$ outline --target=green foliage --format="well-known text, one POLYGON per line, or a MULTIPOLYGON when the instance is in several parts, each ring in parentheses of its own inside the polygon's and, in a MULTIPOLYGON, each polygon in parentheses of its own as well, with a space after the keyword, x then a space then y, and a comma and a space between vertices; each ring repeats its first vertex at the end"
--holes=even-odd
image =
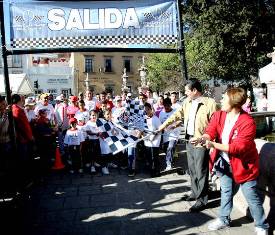
MULTIPOLYGON (((183 23, 186 29, 184 34, 188 74, 188 78, 195 77, 201 80, 216 78, 226 81, 244 81, 249 83, 251 77, 257 77, 258 69, 271 62, 270 58, 266 58, 266 54, 272 51, 275 44, 275 0, 219 0, 186 0, 183 9, 183 23)), ((183 81, 179 57, 177 54, 151 54, 147 57, 146 64, 148 71, 148 78, 151 83, 151 87, 155 90, 181 90, 183 81)))
POLYGON ((179 54, 168 53, 166 54, 149 54, 146 58, 146 66, 148 70, 148 73, 147 78, 150 83, 150 86, 153 90, 157 91, 174 90, 180 90, 182 85, 183 85, 183 78, 181 72, 179 54))
POLYGON ((189 0, 184 6, 183 20, 188 29, 185 33, 185 38, 186 54, 189 77, 196 77, 200 79, 208 79, 214 77, 226 80, 235 80, 248 79, 252 76, 257 76, 258 69, 271 61, 266 57, 266 53, 271 52, 274 45, 275 25, 275 12, 274 14, 275 5, 274 1, 260 0, 238 1, 220 0, 222 1, 199 0, 195 1, 189 0))

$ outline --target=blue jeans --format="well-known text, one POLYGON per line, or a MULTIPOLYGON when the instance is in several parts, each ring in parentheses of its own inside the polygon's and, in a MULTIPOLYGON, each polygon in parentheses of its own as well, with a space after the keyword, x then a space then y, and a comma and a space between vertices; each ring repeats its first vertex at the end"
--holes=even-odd
POLYGON ((128 147, 128 167, 130 170, 134 170, 135 169, 136 155, 136 147, 128 147))
POLYGON ((173 157, 175 151, 175 147, 177 142, 176 140, 171 140, 169 141, 164 143, 164 147, 166 151, 166 166, 170 166, 172 165, 173 157))
MULTIPOLYGON (((243 194, 245 197, 249 207, 251 214, 253 217, 255 221, 255 226, 261 228, 266 229, 269 227, 266 221, 262 204, 262 202, 257 192, 256 185, 257 184, 256 180, 252 180, 254 181, 243 182, 245 183, 240 184, 243 194)), ((233 206, 233 202, 234 190, 235 192, 237 188, 232 178, 226 175, 224 175, 220 177, 221 185, 221 205, 219 215, 220 218, 224 223, 229 224, 230 220, 230 214, 232 210, 233 206)))

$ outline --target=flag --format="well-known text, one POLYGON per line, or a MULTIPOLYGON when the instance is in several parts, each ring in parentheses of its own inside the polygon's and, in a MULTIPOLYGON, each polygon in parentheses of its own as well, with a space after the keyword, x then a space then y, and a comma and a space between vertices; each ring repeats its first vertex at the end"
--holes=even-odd
POLYGON ((141 140, 137 137, 133 135, 128 134, 123 130, 117 126, 116 126, 111 122, 100 118, 96 120, 96 124, 100 131, 100 137, 105 141, 106 141, 111 150, 113 154, 115 154, 122 151, 132 145, 133 145, 141 140))
POLYGON ((139 101, 141 100, 131 100, 127 102, 126 110, 118 117, 119 124, 120 123, 124 128, 129 129, 137 129, 143 131, 146 125, 146 121, 144 117, 145 115, 144 109, 144 105, 139 101))

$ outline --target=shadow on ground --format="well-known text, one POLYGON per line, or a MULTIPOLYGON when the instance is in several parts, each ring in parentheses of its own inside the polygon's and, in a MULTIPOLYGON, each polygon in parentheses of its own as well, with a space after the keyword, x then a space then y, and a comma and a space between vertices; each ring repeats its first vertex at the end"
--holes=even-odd
POLYGON ((173 234, 203 225, 213 217, 202 213, 193 214, 188 212, 189 205, 185 205, 180 199, 183 193, 191 190, 186 185, 186 180, 159 178, 157 183, 146 175, 142 174, 133 179, 129 179, 124 171, 121 173, 113 172, 110 176, 92 176, 87 174, 81 175, 69 175, 66 173, 55 173, 46 178, 44 183, 33 188, 33 190, 25 195, 22 194, 17 200, 5 204, 5 207, 0 208, 1 214, 5 217, 2 228, 8 228, 8 234, 49 235, 71 235, 98 234, 102 235, 109 234, 173 234))

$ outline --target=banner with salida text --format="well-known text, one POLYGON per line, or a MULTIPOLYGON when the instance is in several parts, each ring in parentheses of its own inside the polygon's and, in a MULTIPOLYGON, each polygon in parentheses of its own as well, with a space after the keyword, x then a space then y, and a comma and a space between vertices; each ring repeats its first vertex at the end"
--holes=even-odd
POLYGON ((150 0, 106 1, 38 1, 23 0, 19 1, 8 1, 4 2, 5 31, 7 49, 25 49, 70 48, 166 48, 177 45, 178 34, 177 25, 178 18, 176 0, 150 0))

